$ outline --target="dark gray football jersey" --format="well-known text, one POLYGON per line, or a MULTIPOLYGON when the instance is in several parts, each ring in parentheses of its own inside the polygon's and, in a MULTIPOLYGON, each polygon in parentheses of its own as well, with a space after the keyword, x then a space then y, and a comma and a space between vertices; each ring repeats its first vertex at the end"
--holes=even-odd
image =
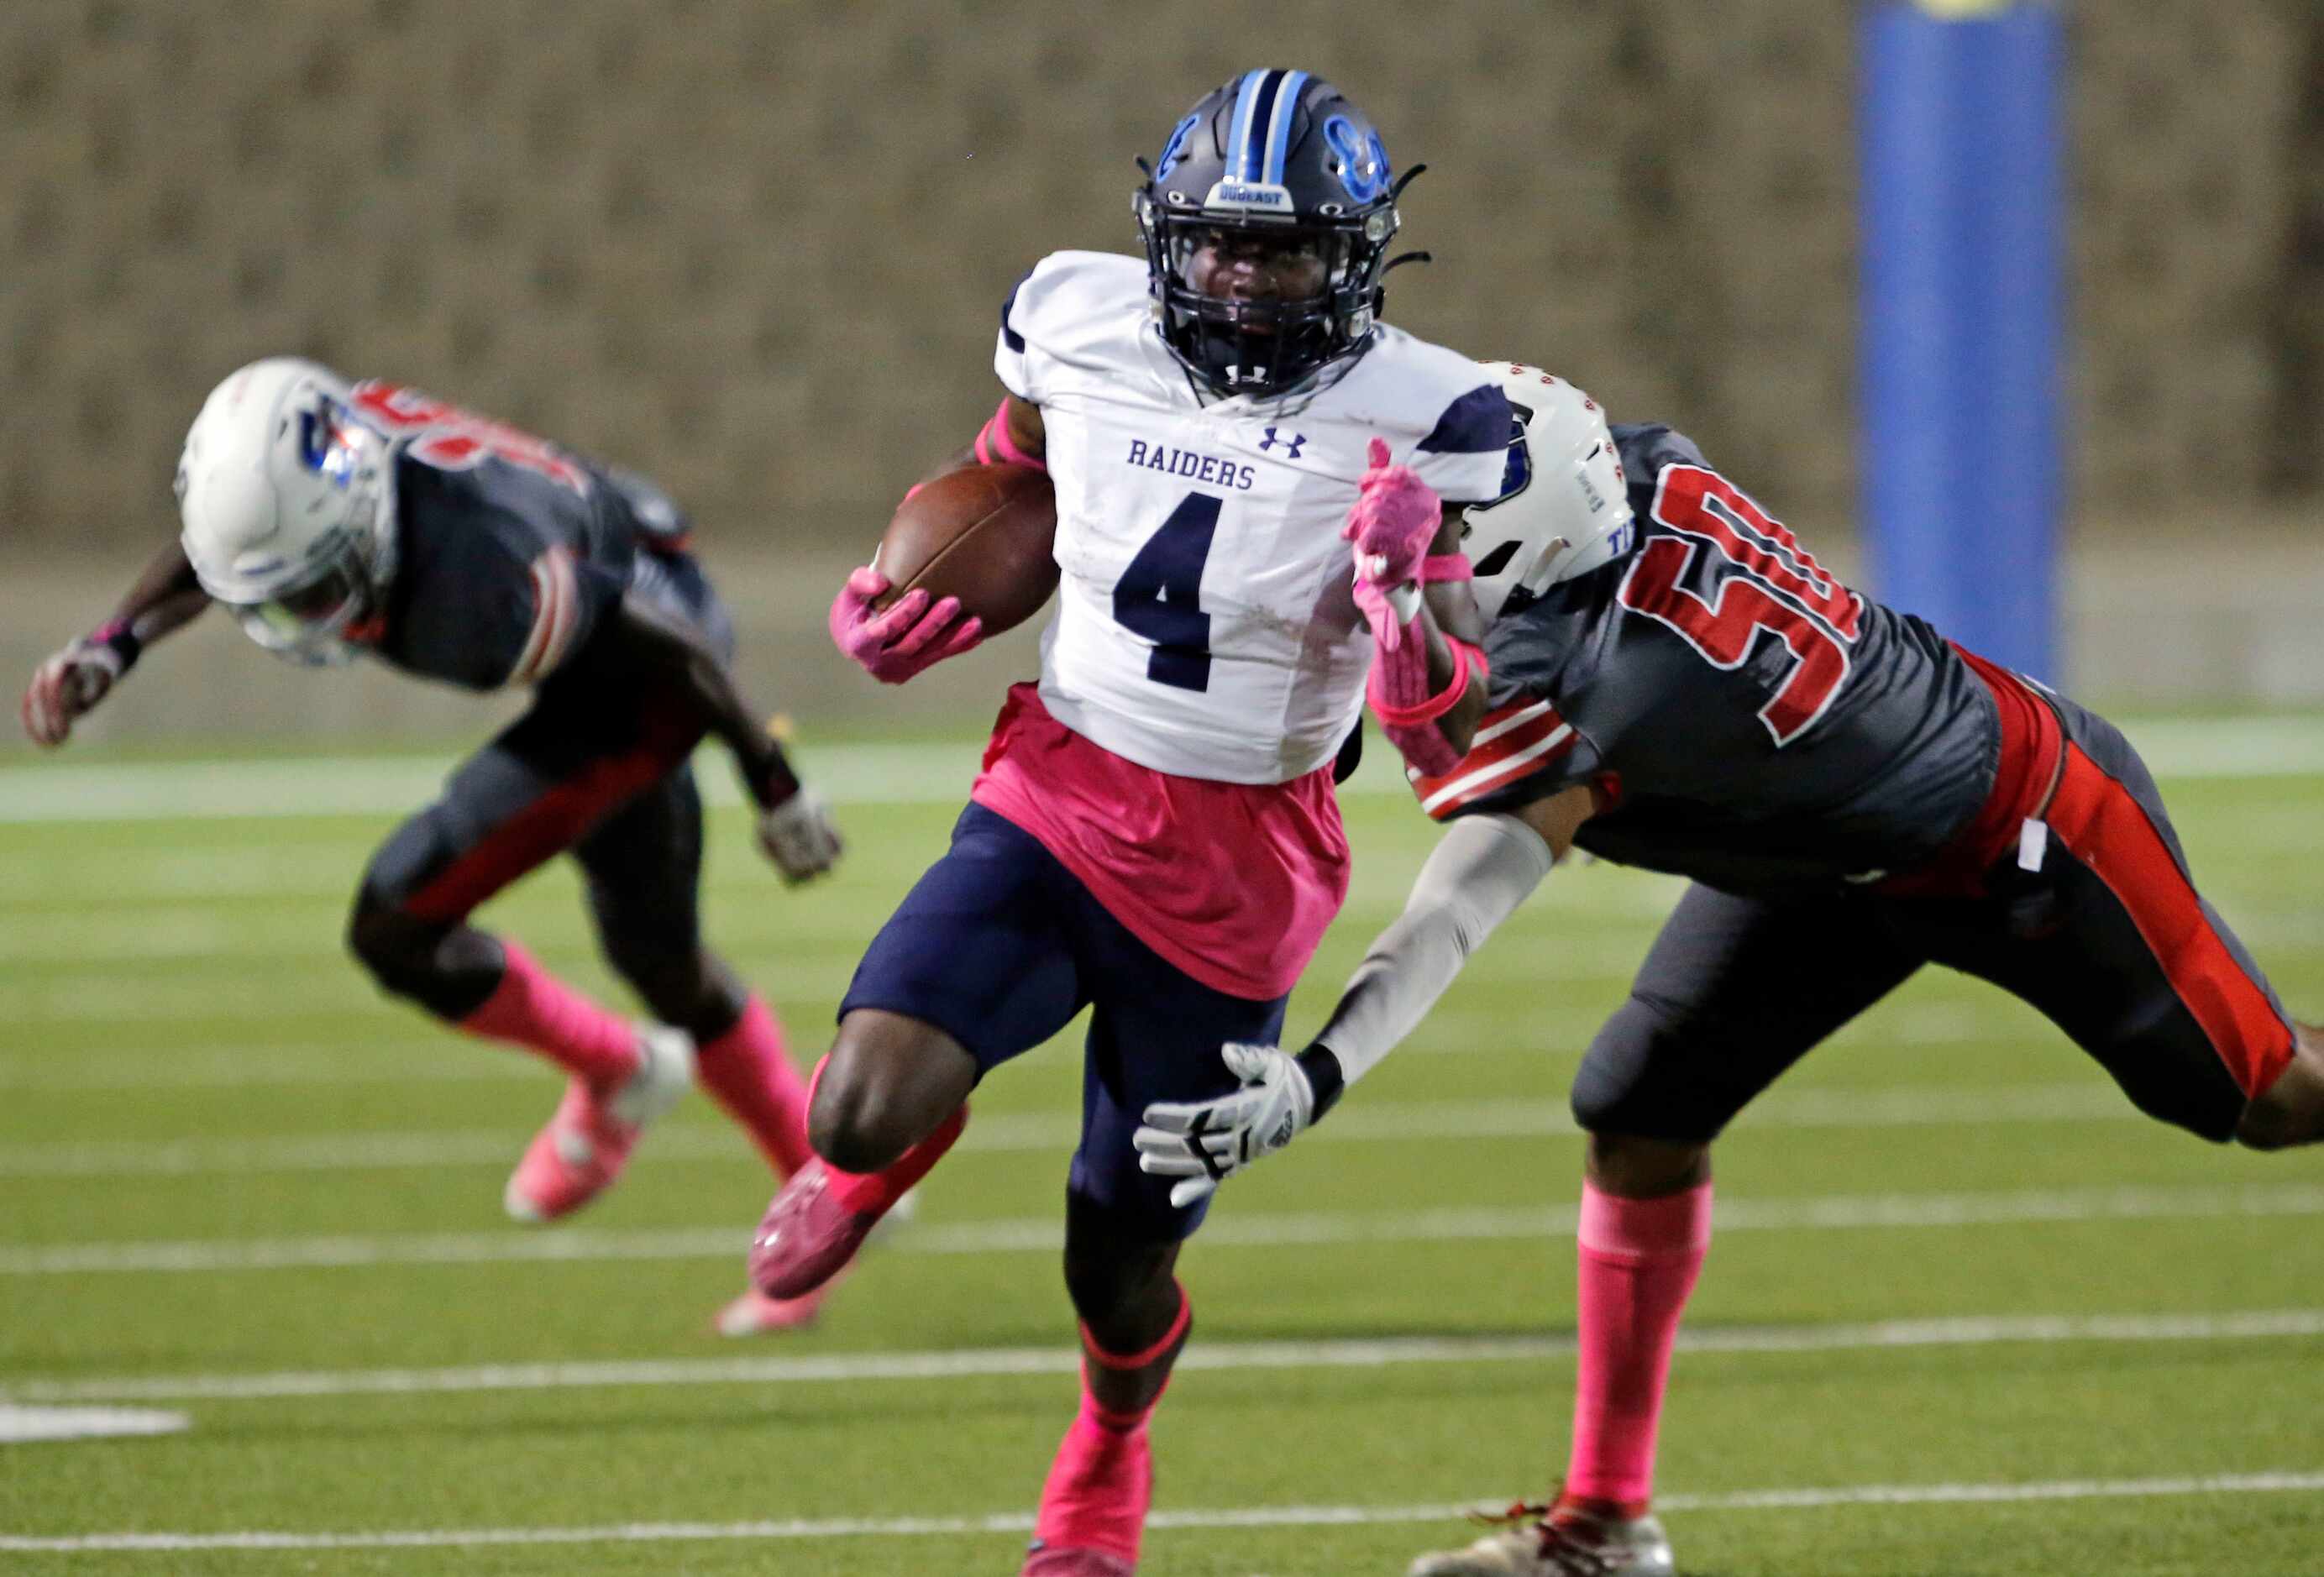
POLYGON ((643 479, 595 466, 527 434, 391 384, 364 383, 356 391, 356 408, 396 439, 397 568, 383 615, 359 635, 376 657, 404 671, 477 690, 541 682, 579 663, 606 613, 634 586, 698 621, 715 615, 714 641, 729 639, 714 604, 683 595, 700 576, 674 571, 670 558, 684 542, 687 523, 668 499, 643 479))
POLYGON ((1602 809, 1581 828, 1578 844, 1603 857, 1747 893, 1824 885, 1920 865, 1980 808, 1994 783, 2001 740, 1993 694, 1931 625, 1867 599, 1833 579, 1776 520, 1711 468, 1690 441, 1663 426, 1613 428, 1638 526, 1635 545, 1618 560, 1523 603, 1514 598, 1489 634, 1492 704, 1468 757, 1453 771, 1416 785, 1432 816, 1513 809, 1577 782, 1597 788, 1602 809))

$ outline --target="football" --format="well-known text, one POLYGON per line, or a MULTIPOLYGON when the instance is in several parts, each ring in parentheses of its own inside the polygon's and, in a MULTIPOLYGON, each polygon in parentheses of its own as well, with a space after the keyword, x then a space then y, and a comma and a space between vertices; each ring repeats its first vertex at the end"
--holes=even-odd
POLYGON ((1008 630, 1029 618, 1046 604, 1058 585, 1059 572, 1053 556, 1056 520, 1054 490, 1045 470, 1019 465, 972 465, 944 474, 920 487, 899 506, 883 535, 873 566, 892 583, 881 605, 914 588, 927 588, 934 601, 955 595, 965 613, 982 618, 987 635, 1008 630))

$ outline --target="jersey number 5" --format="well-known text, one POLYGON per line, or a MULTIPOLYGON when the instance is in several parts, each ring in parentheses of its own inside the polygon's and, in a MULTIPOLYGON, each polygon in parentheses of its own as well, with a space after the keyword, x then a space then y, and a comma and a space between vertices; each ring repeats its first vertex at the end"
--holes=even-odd
POLYGON ((1725 479, 1702 467, 1680 465, 1665 468, 1658 481, 1653 519, 1681 537, 1657 536, 1639 553, 1618 591, 1622 604, 1667 625, 1714 667, 1732 671, 1748 662, 1762 632, 1775 635, 1789 650, 1793 661, 1758 715, 1778 749, 1791 742, 1821 717, 1850 673, 1850 650, 1861 628, 1862 599, 1829 576, 1786 529, 1725 479))
POLYGON ((1212 617, 1198 607, 1201 581, 1224 501, 1214 495, 1193 493, 1185 497, 1127 566, 1113 590, 1113 614, 1118 622, 1153 642, 1147 677, 1160 684, 1198 692, 1207 689, 1212 658, 1207 644, 1212 617))
POLYGON ((393 438, 408 438, 410 454, 439 470, 465 470, 490 457, 542 475, 586 496, 589 481, 582 468, 546 441, 504 423, 479 416, 410 388, 373 380, 356 387, 354 403, 366 417, 393 438))

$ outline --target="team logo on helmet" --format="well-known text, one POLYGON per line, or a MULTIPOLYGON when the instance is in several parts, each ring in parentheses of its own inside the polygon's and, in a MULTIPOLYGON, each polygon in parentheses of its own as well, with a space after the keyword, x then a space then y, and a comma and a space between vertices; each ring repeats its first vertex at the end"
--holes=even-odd
POLYGON ((1352 122, 1344 115, 1333 115, 1324 123, 1323 138, 1339 159, 1336 173, 1344 189, 1355 203, 1365 206, 1377 200, 1390 189, 1392 178, 1384 141, 1376 128, 1360 136, 1352 122))
POLYGON ((1471 514, 1497 507, 1524 492, 1532 481, 1533 472, 1530 452, 1526 443, 1527 425, 1534 418, 1535 409, 1511 400, 1512 424, 1504 471, 1499 490, 1492 500, 1469 505, 1471 514))
POLYGON ((1196 114, 1189 114, 1179 122, 1163 149, 1156 167, 1155 178, 1157 181, 1167 179, 1184 159, 1189 136, 1200 123, 1201 117, 1196 114))

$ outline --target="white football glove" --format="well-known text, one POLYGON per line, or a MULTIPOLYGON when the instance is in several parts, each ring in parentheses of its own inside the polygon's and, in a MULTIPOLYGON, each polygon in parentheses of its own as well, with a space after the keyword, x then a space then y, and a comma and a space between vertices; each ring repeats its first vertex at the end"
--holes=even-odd
POLYGON ((1293 1056, 1275 1046, 1228 1043, 1222 1049, 1228 1069, 1244 1082, 1241 1090, 1199 1103, 1149 1103, 1133 1137, 1140 1169, 1148 1174, 1185 1179, 1171 1187, 1170 1204, 1184 1209, 1213 1192, 1219 1182, 1259 1158, 1283 1148, 1314 1120, 1314 1091, 1308 1076, 1293 1056))
POLYGON ((121 653, 108 643, 82 638, 42 662, 20 700, 20 715, 26 735, 35 743, 49 749, 68 740, 75 719, 93 708, 103 699, 127 666, 121 653))
POLYGON ((814 788, 802 785, 790 797, 760 813, 757 833, 761 850, 780 872, 786 883, 795 885, 829 872, 841 852, 842 841, 826 802, 814 788))

